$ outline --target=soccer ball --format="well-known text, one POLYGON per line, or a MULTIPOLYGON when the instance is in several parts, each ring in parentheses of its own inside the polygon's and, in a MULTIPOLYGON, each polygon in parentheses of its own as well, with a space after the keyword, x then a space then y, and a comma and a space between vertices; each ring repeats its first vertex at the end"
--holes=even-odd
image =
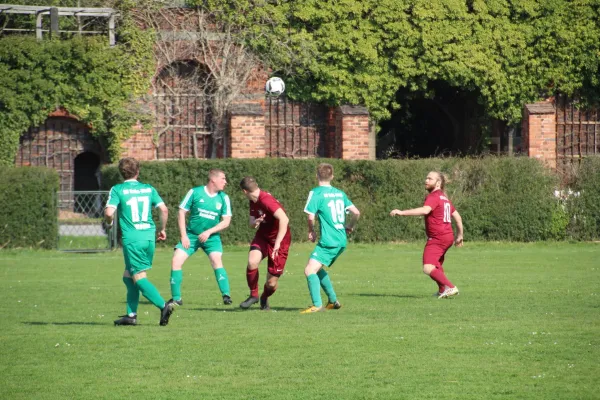
POLYGON ((266 94, 269 96, 276 97, 282 94, 285 90, 285 84, 283 80, 281 78, 277 77, 271 77, 266 83, 265 88, 266 94))

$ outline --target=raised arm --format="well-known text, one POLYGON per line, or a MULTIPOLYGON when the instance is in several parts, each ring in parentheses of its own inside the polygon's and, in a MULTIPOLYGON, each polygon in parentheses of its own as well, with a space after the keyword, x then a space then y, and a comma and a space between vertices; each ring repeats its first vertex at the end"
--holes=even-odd
POLYGON ((405 210, 401 210, 395 209, 390 212, 390 216, 423 216, 427 215, 431 212, 432 208, 429 206, 422 206, 422 207, 411 209, 405 210))

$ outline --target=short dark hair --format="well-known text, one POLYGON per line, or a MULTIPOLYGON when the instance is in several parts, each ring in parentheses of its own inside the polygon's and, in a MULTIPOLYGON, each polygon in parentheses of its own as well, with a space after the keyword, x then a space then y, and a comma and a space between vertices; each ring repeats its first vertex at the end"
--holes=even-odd
POLYGON ((140 169, 139 163, 135 158, 127 157, 120 160, 118 166, 120 173, 125 180, 133 179, 139 172, 139 167, 140 169))
POLYGON ((241 181, 240 184, 240 188, 249 192, 252 192, 258 189, 258 185, 254 177, 249 176, 245 176, 241 181))
POLYGON ((319 180, 322 181, 330 181, 333 177, 333 175, 334 169, 332 165, 327 163, 321 163, 317 168, 317 175, 319 180))

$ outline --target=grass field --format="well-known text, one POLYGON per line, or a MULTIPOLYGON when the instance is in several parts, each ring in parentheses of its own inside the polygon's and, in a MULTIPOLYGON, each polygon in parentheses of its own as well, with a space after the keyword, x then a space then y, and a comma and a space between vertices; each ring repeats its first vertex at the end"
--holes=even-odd
MULTIPOLYGON (((0 328, 0 399, 421 399, 600 399, 600 262, 600 245, 591 243, 489 244, 467 243, 466 247, 449 251, 445 268, 462 292, 456 299, 438 300, 430 296, 437 288, 420 270, 422 244, 351 245, 330 272, 343 309, 308 315, 298 313, 310 303, 303 270, 311 245, 294 245, 279 291, 271 298, 272 311, 240 310, 237 306, 248 294, 245 279, 246 247, 227 247, 224 258, 231 282, 234 307, 222 305, 214 277, 205 257, 197 254, 184 266, 183 305, 175 311, 167 328, 158 326, 159 311, 144 300, 140 305, 138 327, 114 327, 112 321, 125 311, 125 288, 121 281, 122 253, 76 254, 35 251, 0 251, 0 328)), ((149 276, 166 298, 170 298, 168 281, 171 250, 161 250, 156 253, 155 266, 149 276)), ((264 282, 266 266, 262 266, 260 283, 264 282)))

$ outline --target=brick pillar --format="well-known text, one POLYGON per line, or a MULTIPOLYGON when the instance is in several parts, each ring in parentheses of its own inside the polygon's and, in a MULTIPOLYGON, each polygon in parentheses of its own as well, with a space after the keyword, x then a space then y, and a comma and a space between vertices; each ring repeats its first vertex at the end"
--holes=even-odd
MULTIPOLYGON (((141 124, 139 124, 134 127, 135 133, 121 144, 123 151, 120 157, 133 157, 140 161, 148 161, 156 159, 156 147, 153 141, 155 135, 151 132, 145 132, 141 124)), ((119 160, 111 160, 115 162, 119 160)))
POLYGON ((229 156, 232 158, 263 158, 266 156, 265 147, 265 124, 264 111, 259 104, 239 104, 234 106, 230 113, 230 127, 229 156))
POLYGON ((526 149, 529 157, 536 158, 542 161, 548 166, 554 169, 556 168, 556 117, 554 105, 549 102, 541 102, 537 103, 524 105, 524 115, 522 123, 522 135, 523 145, 526 149))
POLYGON ((369 126, 369 114, 366 108, 361 106, 342 106, 337 109, 337 114, 336 123, 337 121, 336 133, 340 131, 341 137, 341 158, 352 160, 365 160, 370 159, 369 142, 369 137, 370 133, 369 126))

